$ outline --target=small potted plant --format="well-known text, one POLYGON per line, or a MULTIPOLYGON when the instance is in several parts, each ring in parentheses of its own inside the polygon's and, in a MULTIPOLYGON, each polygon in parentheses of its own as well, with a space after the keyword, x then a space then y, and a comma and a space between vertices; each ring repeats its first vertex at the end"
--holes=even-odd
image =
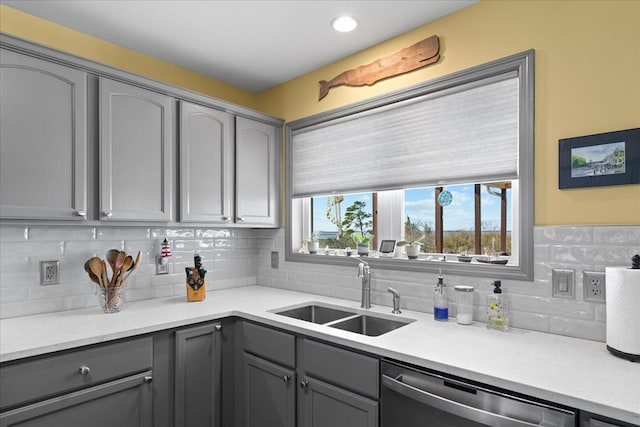
POLYGON ((412 242, 402 240, 398 241, 396 245, 399 247, 405 247, 405 252, 409 259, 417 259, 420 252, 420 249, 422 245, 419 241, 410 241, 412 242))
POLYGON ((319 246, 318 237, 318 233, 316 232, 312 232, 309 238, 305 238, 302 243, 307 246, 308 251, 310 254, 314 254, 318 252, 319 246))
POLYGON ((370 234, 363 234, 359 232, 352 233, 352 238, 357 245, 357 251, 358 255, 363 256, 368 256, 369 250, 369 243, 373 240, 374 236, 370 234))

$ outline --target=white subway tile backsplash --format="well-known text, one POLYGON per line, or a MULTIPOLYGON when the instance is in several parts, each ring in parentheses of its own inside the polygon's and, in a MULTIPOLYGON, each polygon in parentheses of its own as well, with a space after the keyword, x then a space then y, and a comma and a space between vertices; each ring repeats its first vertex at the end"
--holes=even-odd
POLYGON ((111 227, 101 227, 97 229, 97 240, 150 240, 150 231, 148 228, 140 227, 125 227, 121 228, 111 227))
MULTIPOLYGON (((18 226, 1 224, 0 229, 0 317, 4 318, 79 308, 94 307, 98 310, 92 284, 83 269, 84 262, 91 256, 105 257, 106 251, 112 248, 123 249, 134 255, 142 251, 142 261, 125 287, 125 300, 130 301, 172 296, 181 301, 186 298, 184 268, 193 265, 193 256, 197 253, 202 256, 209 291, 256 284, 342 298, 359 303, 361 292, 356 263, 350 267, 284 262, 284 229, 268 229, 202 228, 143 226, 128 227, 54 226, 18 226), (61 268, 61 285, 39 286, 39 260, 59 259, 61 268), (169 240, 173 254, 169 261, 170 275, 155 275, 155 258, 165 237, 169 240), (271 269, 270 258, 272 250, 279 251, 281 260, 278 269, 271 269)), ((605 341, 606 304, 584 302, 582 295, 582 270, 603 271, 609 265, 627 265, 631 256, 640 252, 640 226, 543 226, 534 228, 534 282, 502 281, 505 292, 512 300, 511 322, 514 327, 605 341), (568 268, 576 271, 576 297, 572 300, 552 298, 550 281, 552 268, 568 268)), ((432 313, 432 294, 437 275, 387 270, 375 270, 372 280, 372 298, 375 305, 391 306, 391 297, 386 291, 390 285, 401 292, 401 308, 432 313)), ((463 284, 475 286, 474 321, 484 322, 486 297, 492 288, 492 279, 450 276, 445 278, 448 285, 451 311, 455 313, 453 286, 463 284)))
POLYGON ((30 227, 28 235, 30 241, 58 241, 79 240, 84 241, 91 240, 95 240, 96 236, 96 231, 94 227, 79 227, 81 226, 68 227, 35 226, 36 227, 30 227))
POLYGON ((62 256, 64 247, 64 241, 40 242, 8 242, 2 241, 0 244, 0 254, 4 257, 5 255, 16 256, 29 256, 38 255, 56 257, 62 256))
POLYGON ((6 242, 17 241, 15 242, 26 241, 28 238, 28 227, 24 226, 2 226, 0 229, 0 239, 2 242, 6 242))
POLYGON ((141 262, 125 286, 125 299, 134 300, 157 298, 175 295, 184 296, 185 267, 193 266, 193 255, 198 252, 203 258, 203 264, 210 272, 207 276, 208 289, 219 289, 257 284, 257 260, 258 248, 249 245, 256 230, 243 230, 239 233, 229 229, 198 229, 170 227, 166 228, 142 226, 129 227, 51 226, 15 226, 1 224, 0 229, 0 317, 4 318, 62 310, 91 307, 98 309, 92 283, 84 270, 84 263, 92 256, 106 257, 106 252, 113 248, 126 251, 134 256, 141 250, 141 262), (57 259, 60 263, 60 284, 44 287, 39 285, 39 261, 57 259), (159 255, 161 242, 166 236, 169 240, 174 255, 170 259, 170 275, 155 275, 155 256, 159 255), (226 244, 216 247, 215 241, 221 238, 226 244), (176 249, 175 241, 182 247, 176 249))
POLYGON ((586 339, 605 342, 606 337, 606 327, 605 323, 581 320, 555 316, 550 318, 551 322, 550 332, 554 334, 562 335, 586 339))

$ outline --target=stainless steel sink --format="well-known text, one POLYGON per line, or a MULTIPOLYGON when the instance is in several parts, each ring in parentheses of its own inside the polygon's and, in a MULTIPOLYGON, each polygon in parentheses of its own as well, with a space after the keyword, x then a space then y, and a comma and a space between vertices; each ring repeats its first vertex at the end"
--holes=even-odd
POLYGON ((316 305, 310 305, 278 312, 276 314, 319 324, 324 324, 344 318, 355 315, 356 313, 328 307, 316 305))
POLYGON ((331 324, 330 327, 365 335, 370 336, 378 336, 399 328, 412 322, 412 320, 393 320, 385 318, 366 315, 359 315, 359 316, 331 324))

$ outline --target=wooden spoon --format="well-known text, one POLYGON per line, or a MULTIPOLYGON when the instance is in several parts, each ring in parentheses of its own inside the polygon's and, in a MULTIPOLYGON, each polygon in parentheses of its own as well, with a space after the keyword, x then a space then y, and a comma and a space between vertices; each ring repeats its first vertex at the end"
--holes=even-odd
POLYGON ((97 257, 93 257, 88 260, 88 267, 92 273, 96 276, 99 282, 99 284, 102 288, 106 287, 102 280, 103 274, 103 267, 102 260, 97 257))
POLYGON ((107 251, 106 256, 107 262, 109 263, 113 273, 115 274, 115 262, 120 252, 118 249, 111 249, 107 251))
POLYGON ((102 287, 102 284, 97 276, 93 273, 89 267, 89 260, 87 260, 84 265, 84 268, 87 273, 92 281, 102 287))
POLYGON ((136 269, 140 262, 141 256, 141 252, 139 251, 136 258, 133 262, 131 266, 125 274, 126 274, 124 278, 122 279, 123 283, 133 272, 136 269))
POLYGON ((124 260, 121 267, 121 272, 116 283, 116 288, 117 288, 121 287, 128 276, 127 272, 132 268, 134 261, 132 257, 133 256, 127 255, 124 260))
POLYGON ((121 271, 122 266, 125 258, 126 258, 127 254, 123 251, 119 251, 114 263, 114 270, 113 275, 110 282, 110 287, 114 287, 115 286, 121 271))

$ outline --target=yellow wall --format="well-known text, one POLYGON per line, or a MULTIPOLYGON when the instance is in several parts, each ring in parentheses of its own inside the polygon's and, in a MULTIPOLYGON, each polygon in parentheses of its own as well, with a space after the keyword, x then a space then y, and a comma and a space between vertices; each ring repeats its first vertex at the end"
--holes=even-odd
POLYGON ((539 225, 640 224, 640 185, 561 190, 557 189, 557 141, 561 138, 640 127, 640 0, 551 0, 485 0, 473 6, 256 95, 204 76, 0 5, 0 31, 141 75, 265 112, 289 121, 332 109, 532 48, 536 51, 535 223, 539 225), (442 58, 437 64, 366 87, 341 87, 332 89, 327 97, 318 102, 318 81, 330 79, 348 69, 371 62, 380 57, 399 50, 433 34, 440 36, 442 58))
POLYGON ((258 98, 256 94, 238 88, 189 70, 122 47, 53 23, 0 4, 0 31, 30 41, 136 74, 187 89, 253 109, 258 109, 258 98))
POLYGON ((631 185, 563 190, 558 190, 558 139, 624 129, 640 127, 640 0, 598 1, 485 0, 475 5, 264 92, 260 96, 260 106, 263 111, 290 121, 332 109, 529 49, 535 49, 536 72, 535 87, 535 225, 640 224, 640 185, 631 185), (318 80, 329 80, 344 71, 371 62, 434 34, 440 37, 442 58, 437 64, 377 83, 371 87, 340 87, 332 89, 324 100, 318 101, 318 80))

